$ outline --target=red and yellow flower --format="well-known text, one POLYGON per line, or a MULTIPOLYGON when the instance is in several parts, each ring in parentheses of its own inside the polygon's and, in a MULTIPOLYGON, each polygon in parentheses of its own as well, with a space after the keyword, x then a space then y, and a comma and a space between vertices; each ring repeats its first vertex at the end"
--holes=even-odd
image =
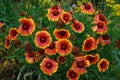
POLYGON ((70 13, 68 12, 63 12, 61 16, 62 21, 67 25, 68 24, 69 24, 72 19, 72 17, 70 13))
POLYGON ((75 32, 82 33, 84 30, 84 24, 82 22, 76 21, 71 25, 71 27, 75 32))
POLYGON ((109 61, 106 59, 103 58, 99 61, 97 67, 98 65, 98 70, 101 72, 105 72, 109 67, 109 61))
POLYGON ((10 48, 11 38, 8 36, 10 35, 6 36, 6 38, 4 46, 7 50, 8 49, 10 48))
POLYGON ((32 34, 34 32, 35 28, 35 24, 32 18, 28 19, 29 18, 20 18, 19 21, 21 24, 18 29, 18 33, 19 33, 23 36, 27 36, 32 34))
POLYGON ((51 43, 52 39, 50 35, 47 31, 38 31, 35 36, 34 43, 35 41, 36 46, 43 49, 48 47, 51 43))
POLYGON ((62 56, 58 56, 57 59, 58 63, 63 64, 66 62, 66 57, 62 56))
POLYGON ((53 7, 48 9, 48 11, 47 16, 49 20, 54 21, 58 21, 59 17, 60 18, 63 11, 63 9, 61 9, 60 4, 60 2, 57 6, 53 6, 53 7))
POLYGON ((25 59, 27 63, 31 64, 35 62, 34 57, 34 52, 30 51, 32 52, 26 51, 25 55, 25 59))
POLYGON ((56 39, 66 39, 70 37, 70 33, 69 30, 63 29, 58 30, 57 28, 56 28, 53 33, 56 39))
POLYGON ((89 54, 84 56, 85 60, 89 60, 90 64, 93 65, 91 64, 96 64, 99 60, 100 57, 99 54, 95 53, 97 54, 93 54, 95 55, 89 54))
POLYGON ((56 48, 59 54, 63 56, 70 54, 70 53, 72 49, 72 44, 69 40, 65 39, 61 39, 57 41, 56 44, 56 48))
POLYGON ((69 80, 78 80, 80 76, 80 74, 78 74, 78 73, 71 69, 67 71, 67 78, 69 78, 69 80))
POLYGON ((82 51, 88 52, 92 50, 95 50, 97 48, 98 42, 94 37, 90 37, 90 35, 83 43, 82 47, 82 51))
POLYGON ((95 30, 97 34, 105 34, 107 32, 108 28, 105 23, 101 22, 98 22, 93 28, 92 26, 92 29, 95 33, 95 30))
POLYGON ((12 39, 10 40, 14 40, 18 37, 18 33, 17 28, 10 28, 9 35, 9 37, 12 39))
POLYGON ((104 22, 106 25, 108 21, 107 20, 107 19, 105 15, 101 13, 97 13, 94 18, 94 23, 103 22, 104 22))
POLYGON ((95 11, 93 7, 92 3, 88 2, 89 3, 85 3, 80 6, 81 12, 85 14, 92 15, 95 11))
POLYGON ((50 46, 45 49, 45 53, 48 55, 55 55, 57 52, 56 48, 56 44, 57 43, 53 42, 49 45, 50 46))
POLYGON ((103 45, 101 46, 108 45, 112 42, 111 41, 108 35, 106 34, 103 35, 98 38, 98 41, 103 45))
POLYGON ((4 25, 1 21, 0 23, 0 27, 1 29, 4 25))
POLYGON ((72 69, 76 72, 80 74, 83 74, 87 72, 86 67, 89 67, 90 65, 89 60, 85 60, 83 56, 79 57, 76 57, 72 65, 72 69))
POLYGON ((58 63, 55 61, 49 58, 44 58, 40 64, 40 67, 43 72, 44 73, 51 76, 51 75, 57 71, 58 67, 58 63))

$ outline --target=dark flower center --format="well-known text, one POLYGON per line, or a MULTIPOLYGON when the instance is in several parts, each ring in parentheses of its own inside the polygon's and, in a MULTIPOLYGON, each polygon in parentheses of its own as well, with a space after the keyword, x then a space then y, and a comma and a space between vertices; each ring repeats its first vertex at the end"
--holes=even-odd
POLYGON ((102 36, 103 40, 109 40, 109 36, 106 34, 105 34, 102 36))
POLYGON ((44 53, 44 49, 39 49, 38 52, 40 55, 44 55, 45 51, 44 53))
POLYGON ((53 5, 52 10, 58 10, 58 6, 54 6, 53 5))
POLYGON ((89 61, 93 61, 95 58, 93 56, 89 56, 88 59, 89 61))
POLYGON ((102 62, 100 66, 102 67, 100 68, 105 68, 106 67, 106 63, 104 62, 102 62))
POLYGON ((52 12, 54 16, 58 16, 59 15, 59 11, 57 10, 53 10, 52 12))
POLYGON ((84 61, 78 61, 77 63, 77 67, 82 68, 84 67, 84 61))
POLYGON ((81 26, 77 23, 73 26, 75 26, 75 29, 79 29, 80 27, 81 26))
POLYGON ((66 44, 62 44, 61 47, 62 50, 66 50, 67 49, 67 45, 66 44))
POLYGON ((66 21, 68 21, 70 16, 68 14, 64 14, 64 15, 63 19, 66 21))
POLYGON ((23 24, 22 27, 24 30, 28 30, 29 29, 29 25, 27 24, 23 24))
POLYGON ((85 46, 88 48, 91 47, 91 43, 89 42, 87 42, 85 46))
POLYGON ((104 21, 105 21, 105 19, 104 15, 100 14, 99 19, 99 20, 104 21))
POLYGON ((17 33, 14 29, 12 32, 13 37, 14 35, 15 37, 17 33))
POLYGON ((40 42, 46 42, 46 38, 45 37, 41 37, 40 40, 40 42))
POLYGON ((59 34, 61 36, 63 36, 67 33, 64 31, 60 31, 59 34))
POLYGON ((76 73, 73 71, 71 71, 69 75, 71 79, 72 78, 75 78, 76 77, 76 73))
POLYGON ((10 44, 10 40, 8 38, 6 41, 6 45, 9 45, 10 44))
POLYGON ((51 62, 47 62, 45 66, 47 69, 51 69, 53 65, 52 64, 51 62))
POLYGON ((50 49, 54 49, 55 48, 55 44, 56 43, 52 42, 49 47, 50 49))
POLYGON ((91 6, 89 4, 85 4, 84 8, 85 6, 85 9, 90 10, 91 6))
POLYGON ((104 24, 100 22, 98 23, 97 24, 98 28, 102 29, 104 25, 102 25, 104 24))
POLYGON ((65 62, 65 59, 62 55, 59 59, 60 62, 65 62))

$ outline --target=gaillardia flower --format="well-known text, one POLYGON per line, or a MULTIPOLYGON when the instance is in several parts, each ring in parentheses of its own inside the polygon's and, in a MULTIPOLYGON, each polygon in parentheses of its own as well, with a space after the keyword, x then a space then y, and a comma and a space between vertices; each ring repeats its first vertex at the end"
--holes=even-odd
POLYGON ((117 40, 116 43, 116 47, 119 48, 120 48, 120 40, 117 40))
POLYGON ((43 72, 44 73, 51 76, 51 75, 57 71, 58 67, 58 63, 55 61, 49 58, 44 58, 40 64, 40 67, 43 72))
POLYGON ((56 48, 59 54, 64 56, 70 54, 70 53, 72 49, 72 44, 69 40, 65 39, 61 39, 57 41, 56 44, 56 48))
POLYGON ((67 78, 69 78, 69 80, 78 80, 80 75, 81 74, 79 74, 73 70, 71 69, 67 71, 67 78))
POLYGON ((27 63, 31 64, 35 62, 34 57, 34 52, 28 52, 28 50, 25 54, 25 59, 27 63))
POLYGON ((71 25, 71 27, 75 32, 82 33, 84 30, 84 24, 82 22, 76 21, 71 25))
POLYGON ((103 34, 107 32, 108 28, 105 23, 101 22, 99 22, 95 25, 97 26, 92 27, 92 29, 94 32, 95 30, 97 34, 103 34))
POLYGON ((11 38, 8 36, 6 36, 5 44, 4 45, 6 49, 9 49, 10 48, 11 38))
POLYGON ((93 7, 92 3, 88 2, 89 3, 84 3, 80 6, 81 12, 85 14, 92 15, 95 11, 93 7))
POLYGON ((98 41, 103 45, 101 46, 108 45, 112 42, 111 41, 108 35, 106 34, 103 35, 98 38, 98 41))
POLYGON ((53 42, 45 49, 45 53, 48 55, 55 55, 57 53, 56 46, 55 42, 53 42))
POLYGON ((1 21, 0 23, 0 27, 1 29, 4 25, 1 21))
POLYGON ((57 58, 57 62, 61 64, 64 64, 66 61, 66 57, 62 56, 58 56, 57 58))
POLYGON ((72 65, 72 69, 76 72, 80 74, 86 73, 87 72, 86 67, 89 67, 90 65, 89 61, 84 59, 84 57, 82 56, 80 57, 76 57, 75 60, 72 65))
POLYGON ((82 51, 88 52, 92 50, 95 50, 97 48, 98 42, 95 38, 89 36, 83 43, 82 47, 82 51))
POLYGON ((18 29, 18 33, 19 33, 24 36, 26 36, 30 35, 34 32, 35 28, 35 24, 32 18, 28 19, 29 18, 20 18, 19 21, 21 24, 18 29))
POLYGON ((11 40, 15 40, 17 38, 18 34, 18 32, 16 28, 11 28, 10 27, 9 36, 11 39, 11 40))
POLYGON ((74 55, 76 57, 80 56, 84 56, 84 53, 80 52, 80 50, 78 46, 74 46, 72 49, 72 55, 74 55))
POLYGON ((34 41, 37 47, 45 49, 43 48, 45 48, 49 46, 52 40, 50 34, 46 31, 38 31, 35 36, 35 37, 34 41))
POLYGON ((68 12, 63 12, 61 16, 62 21, 66 24, 69 24, 72 19, 72 17, 70 13, 68 12))
POLYGON ((63 11, 63 9, 61 9, 60 4, 60 2, 57 6, 53 6, 53 7, 48 9, 48 11, 47 16, 49 20, 54 21, 58 21, 59 17, 60 18, 63 11))
POLYGON ((63 29, 58 30, 57 28, 56 28, 53 33, 56 39, 66 39, 70 37, 70 33, 69 30, 63 29))
POLYGON ((105 23, 106 25, 108 21, 107 20, 105 15, 101 13, 97 13, 94 18, 94 23, 96 23, 100 22, 100 21, 105 23))
POLYGON ((93 54, 89 54, 84 56, 85 60, 89 60, 90 64, 93 65, 91 64, 96 64, 99 60, 100 56, 99 58, 99 54, 95 53, 97 54, 91 55, 93 54))
POLYGON ((99 61, 97 67, 98 65, 98 70, 101 72, 105 72, 109 67, 109 61, 106 59, 103 58, 99 61))

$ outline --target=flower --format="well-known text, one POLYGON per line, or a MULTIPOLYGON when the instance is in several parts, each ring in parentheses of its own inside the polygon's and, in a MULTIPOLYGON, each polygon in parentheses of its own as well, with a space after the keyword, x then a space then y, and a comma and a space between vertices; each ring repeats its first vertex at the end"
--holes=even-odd
POLYGON ((70 35, 70 39, 73 40, 75 39, 75 36, 74 35, 70 35))
POLYGON ((25 51, 28 52, 32 52, 33 51, 32 48, 31 44, 27 42, 25 46, 25 51))
POLYGON ((55 42, 53 42, 45 49, 45 53, 49 55, 54 55, 58 52, 56 50, 56 46, 55 42))
POLYGON ((0 27, 1 29, 4 25, 1 21, 0 23, 0 27))
POLYGON ((86 73, 87 72, 86 67, 89 67, 90 65, 89 61, 87 60, 85 60, 83 56, 79 56, 81 57, 76 57, 72 65, 72 69, 76 72, 80 74, 86 73))
POLYGON ((82 33, 84 30, 84 24, 82 22, 76 21, 71 25, 71 27, 75 32, 82 33))
POLYGON ((80 51, 80 50, 78 46, 74 46, 72 49, 72 55, 76 56, 76 57, 81 56, 85 55, 81 52, 80 51))
POLYGON ((107 32, 108 28, 105 23, 102 22, 98 22, 93 28, 92 26, 92 30, 97 32, 97 34, 105 34, 107 32))
POLYGON ((40 67, 43 72, 44 73, 51 76, 51 75, 57 71, 58 67, 58 63, 55 61, 49 58, 44 58, 40 64, 40 67))
POLYGON ((117 40, 116 43, 116 47, 119 48, 120 48, 120 40, 117 40))
POLYGON ((57 41, 56 44, 56 48, 59 54, 64 56, 70 54, 70 53, 72 49, 72 44, 69 40, 65 39, 61 39, 57 41))
POLYGON ((41 53, 40 55, 39 52, 34 52, 34 58, 35 62, 38 62, 42 57, 41 53))
POLYGON ((85 3, 80 6, 81 12, 85 14, 92 15, 95 11, 93 7, 92 3, 88 2, 89 3, 85 3))
POLYGON ((28 19, 29 18, 20 18, 19 21, 21 24, 18 29, 18 33, 19 33, 23 36, 27 36, 32 34, 34 32, 35 28, 35 24, 32 18, 28 19))
POLYGON ((53 6, 53 7, 48 9, 48 11, 47 16, 49 20, 54 21, 58 21, 58 20, 60 17, 63 11, 60 6, 60 2, 57 6, 53 6))
POLYGON ((12 39, 10 40, 14 40, 18 37, 18 33, 17 28, 10 28, 9 33, 9 37, 12 39))
POLYGON ((70 33, 69 30, 63 29, 57 30, 59 29, 55 29, 53 33, 56 39, 66 39, 70 37, 70 33))
POLYGON ((97 66, 99 71, 101 72, 105 72, 109 67, 109 61, 106 59, 103 58, 99 61, 97 66))
POLYGON ((69 79, 70 80, 78 80, 80 75, 76 72, 73 70, 71 69, 67 71, 67 76, 69 79))
POLYGON ((97 47, 98 42, 94 37, 90 37, 90 35, 83 43, 82 47, 82 51, 88 52, 92 50, 95 50, 97 47))
POLYGON ((34 57, 34 52, 27 52, 29 51, 25 52, 25 59, 27 63, 31 64, 35 62, 34 57))
POLYGON ((97 53, 93 55, 91 54, 89 54, 84 56, 85 60, 89 60, 90 64, 95 64, 99 61, 99 57, 100 58, 98 53, 97 53))
POLYGON ((6 49, 9 49, 10 48, 11 38, 8 36, 6 36, 5 44, 4 45, 6 49))
POLYGON ((59 29, 59 27, 62 28, 64 27, 64 22, 60 19, 62 18, 58 19, 57 23, 56 21, 56 25, 59 29))
POLYGON ((52 40, 50 34, 46 31, 38 31, 35 36, 35 37, 34 41, 37 47, 45 49, 43 48, 45 48, 49 46, 52 40))
POLYGON ((58 63, 63 64, 66 62, 66 58, 63 56, 58 56, 57 59, 58 63))
POLYGON ((70 13, 68 12, 63 12, 61 16, 62 21, 67 25, 68 24, 69 24, 72 19, 72 17, 70 13))
POLYGON ((98 41, 103 45, 101 46, 108 45, 111 43, 109 36, 106 34, 103 35, 98 38, 98 41))
POLYGON ((94 23, 103 22, 104 22, 106 25, 108 21, 107 20, 105 15, 99 12, 99 13, 96 14, 94 18, 94 23))

